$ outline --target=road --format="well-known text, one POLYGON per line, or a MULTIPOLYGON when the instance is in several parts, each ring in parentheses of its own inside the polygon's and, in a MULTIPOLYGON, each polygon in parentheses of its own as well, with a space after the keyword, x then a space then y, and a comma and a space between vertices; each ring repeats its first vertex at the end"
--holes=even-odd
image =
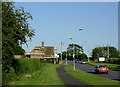
POLYGON ((92 86, 82 82, 81 81, 74 78, 70 75, 64 70, 65 65, 64 65, 60 67, 59 67, 56 69, 60 78, 63 82, 66 87, 74 87, 72 86, 83 87, 83 86, 86 87, 94 87, 92 86))
MULTIPOLYGON (((98 76, 111 79, 111 80, 115 80, 120 81, 120 76, 119 77, 118 72, 120 74, 120 72, 111 70, 110 69, 108 74, 95 74, 95 66, 87 64, 85 64, 75 63, 75 67, 79 69, 88 73, 93 74, 97 76, 98 76)), ((68 64, 73 65, 73 62, 72 61, 68 61, 68 64)))

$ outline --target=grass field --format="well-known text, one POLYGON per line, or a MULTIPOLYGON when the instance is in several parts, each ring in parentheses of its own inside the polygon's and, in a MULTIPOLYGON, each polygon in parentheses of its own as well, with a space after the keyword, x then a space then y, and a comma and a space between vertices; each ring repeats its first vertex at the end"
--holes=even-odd
POLYGON ((77 68, 75 72, 73 71, 73 67, 70 65, 69 65, 65 67, 65 69, 67 72, 68 73, 74 77, 75 78, 82 81, 83 82, 87 83, 88 84, 96 86, 101 85, 109 85, 111 87, 112 86, 117 87, 119 81, 112 80, 105 78, 93 75, 85 72, 78 69, 77 68))
POLYGON ((45 64, 42 68, 42 69, 34 73, 24 75, 24 76, 20 78, 15 81, 13 81, 9 84, 12 85, 64 85, 64 84, 60 79, 56 71, 56 68, 62 65, 54 64, 45 64))
POLYGON ((108 63, 96 62, 88 62, 88 64, 95 65, 95 66, 99 64, 103 64, 107 65, 110 70, 113 70, 120 71, 120 64, 114 64, 108 63))
POLYGON ((120 58, 110 58, 108 59, 113 59, 117 60, 120 59, 120 58))

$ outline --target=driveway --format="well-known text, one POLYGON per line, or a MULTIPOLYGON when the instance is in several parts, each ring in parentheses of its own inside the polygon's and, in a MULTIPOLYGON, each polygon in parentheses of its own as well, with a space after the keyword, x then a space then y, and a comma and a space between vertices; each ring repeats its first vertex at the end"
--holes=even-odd
MULTIPOLYGON (((120 71, 117 71, 109 70, 109 73, 107 74, 95 74, 95 66, 87 64, 85 64, 75 63, 75 67, 79 69, 88 73, 93 74, 97 76, 98 76, 111 79, 111 80, 115 80, 120 81, 120 76, 119 77, 118 72, 120 74, 120 71)), ((73 62, 72 61, 68 61, 68 64, 73 65, 73 62)))

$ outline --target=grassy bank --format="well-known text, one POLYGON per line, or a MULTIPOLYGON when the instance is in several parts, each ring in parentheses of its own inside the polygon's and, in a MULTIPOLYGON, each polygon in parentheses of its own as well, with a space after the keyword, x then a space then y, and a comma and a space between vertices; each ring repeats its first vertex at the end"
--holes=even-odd
POLYGON ((84 82, 91 85, 107 85, 111 86, 109 85, 114 86, 115 84, 115 87, 118 85, 118 81, 112 80, 105 78, 93 75, 85 72, 78 69, 77 68, 75 72, 73 71, 73 67, 70 65, 69 65, 65 67, 65 69, 67 72, 68 73, 74 77, 75 78, 82 81, 83 82, 84 82))
POLYGON ((107 65, 110 70, 120 71, 120 65, 118 64, 106 63, 99 62, 95 62, 91 61, 93 62, 89 62, 87 63, 95 66, 97 66, 99 64, 103 64, 107 65))
POLYGON ((108 62, 109 62, 113 64, 119 64, 120 62, 120 58, 108 58, 108 62))
POLYGON ((3 85, 7 85, 10 81, 15 80, 19 77, 24 74, 32 73, 37 71, 41 69, 43 66, 43 65, 40 61, 39 59, 14 59, 12 63, 12 67, 11 65, 9 72, 2 71, 2 83, 3 85))
POLYGON ((64 85, 64 83, 60 80, 58 75, 56 71, 56 68, 60 66, 61 65, 55 64, 44 64, 44 65, 39 71, 32 73, 30 73, 23 76, 25 77, 20 78, 15 81, 13 81, 9 84, 12 85, 64 85))

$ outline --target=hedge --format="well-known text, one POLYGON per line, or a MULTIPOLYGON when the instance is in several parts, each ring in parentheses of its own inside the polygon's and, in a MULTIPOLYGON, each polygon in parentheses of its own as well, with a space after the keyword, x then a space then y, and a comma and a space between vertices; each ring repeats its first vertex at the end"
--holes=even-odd
POLYGON ((120 64, 120 58, 110 58, 109 57, 108 62, 116 64, 120 64))
POLYGON ((39 59, 14 59, 12 64, 12 68, 11 66, 9 73, 5 73, 3 70, 2 75, 2 84, 5 85, 10 81, 13 80, 17 79, 15 78, 23 74, 27 73, 31 73, 35 71, 40 70, 43 65, 40 61, 39 59))
POLYGON ((49 59, 43 60, 45 59, 41 59, 39 60, 43 63, 54 63, 54 60, 53 59, 49 59))

